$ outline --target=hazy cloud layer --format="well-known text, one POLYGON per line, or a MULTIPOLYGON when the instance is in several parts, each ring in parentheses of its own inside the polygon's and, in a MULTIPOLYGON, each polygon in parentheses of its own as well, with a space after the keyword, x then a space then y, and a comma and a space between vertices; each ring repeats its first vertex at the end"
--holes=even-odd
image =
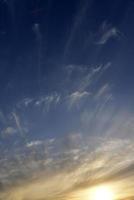
MULTIPOLYGON (((12 161, 1 161, 1 165, 5 165, 7 162, 8 166, 2 171, 4 172, 0 174, 2 185, 8 184, 8 189, 2 189, 0 194, 2 199, 10 199, 19 200, 29 199, 34 200, 47 198, 48 199, 72 199, 74 198, 79 199, 84 198, 85 192, 88 191, 97 184, 107 184, 112 186, 115 190, 115 194, 118 199, 125 199, 130 196, 133 200, 133 183, 134 173, 133 169, 134 163, 133 155, 134 151, 133 142, 129 140, 124 140, 116 138, 111 139, 109 138, 86 138, 86 140, 79 140, 80 138, 75 137, 75 141, 73 143, 73 137, 69 139, 71 145, 69 149, 62 147, 59 152, 51 151, 51 149, 56 148, 57 142, 49 143, 49 141, 45 141, 37 145, 32 145, 33 149, 27 154, 26 159, 23 160, 24 155, 14 155, 16 158, 16 162, 12 161), (74 143, 78 142, 79 144, 75 150, 74 148, 74 143), (41 154, 40 147, 44 151, 43 158, 41 154), (14 179, 11 177, 16 177, 18 173, 18 178, 14 179), (122 192, 124 187, 125 187, 125 193, 122 192), (47 151, 47 154, 44 153, 47 151), (7 172, 7 174, 3 174, 7 172)), ((60 145, 62 146, 62 142, 60 145)))

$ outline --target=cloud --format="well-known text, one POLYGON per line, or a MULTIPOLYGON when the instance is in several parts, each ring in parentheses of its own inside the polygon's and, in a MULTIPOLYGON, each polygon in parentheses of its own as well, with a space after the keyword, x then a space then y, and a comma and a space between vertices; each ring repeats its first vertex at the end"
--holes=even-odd
POLYGON ((36 35, 38 42, 40 42, 42 38, 42 36, 40 30, 40 25, 37 23, 36 22, 33 26, 33 30, 36 35))
POLYGON ((25 137, 25 134, 22 126, 21 125, 20 119, 18 115, 14 112, 12 112, 12 115, 15 121, 16 126, 19 132, 21 137, 25 137))
POLYGON ((45 107, 44 108, 44 111, 48 112, 51 108, 52 107, 57 106, 55 105, 59 104, 60 100, 61 100, 61 96, 57 93, 56 92, 49 95, 42 96, 35 100, 35 104, 34 105, 38 107, 41 106, 45 107))
MULTIPOLYGON (((61 150, 59 155, 55 156, 53 160, 52 157, 46 159, 34 160, 33 161, 29 158, 21 167, 22 173, 26 173, 23 167, 29 166, 28 167, 31 178, 28 179, 24 178, 18 185, 17 180, 12 181, 11 187, 9 183, 6 189, 0 191, 0 197, 3 199, 10 200, 11 199, 18 200, 18 197, 21 200, 27 199, 31 200, 44 199, 44 198, 53 200, 54 199, 60 199, 64 200, 71 199, 75 199, 79 200, 84 198, 94 186, 106 184, 112 186, 115 192, 117 199, 127 199, 131 196, 133 200, 134 195, 133 191, 134 183, 134 169, 133 171, 134 161, 133 156, 134 152, 134 148, 133 141, 128 139, 122 139, 115 137, 111 138, 88 138, 88 136, 85 140, 83 145, 78 148, 80 149, 74 150, 71 146, 69 147, 70 153, 67 153, 67 149, 63 149, 63 153, 61 150), (43 169, 39 166, 45 166, 43 169), (76 160, 77 153, 79 155, 76 160)), ((6 179, 10 178, 12 173, 17 171, 15 167, 20 167, 16 164, 12 170, 13 164, 12 160, 6 179)), ((4 172, 3 174, 3 179, 5 179, 4 172)))
MULTIPOLYGON (((95 66, 92 67, 87 65, 70 65, 64 66, 64 72, 66 73, 66 77, 61 83, 63 86, 62 90, 57 92, 57 91, 50 93, 41 95, 37 97, 26 97, 17 103, 17 109, 21 109, 20 112, 25 109, 25 112, 28 107, 31 108, 28 110, 34 109, 37 113, 37 109, 41 108, 42 112, 43 113, 47 113, 52 109, 58 108, 56 107, 59 106, 65 106, 68 102, 68 106, 70 110, 75 104, 76 108, 77 108, 84 103, 87 97, 93 93, 93 86, 94 86, 99 90, 98 87, 99 87, 97 82, 101 79, 103 75, 111 65, 111 64, 112 63, 108 62, 106 64, 102 64, 95 66), (75 78, 74 76, 75 73, 75 78)), ((98 95, 100 95, 99 93, 103 92, 102 91, 98 91, 98 95)), ((96 93, 96 97, 97 99, 97 94, 96 93)))
POLYGON ((17 131, 14 127, 8 126, 10 127, 6 127, 6 128, 2 130, 1 134, 3 137, 7 136, 11 136, 17 133, 17 131))
POLYGON ((37 141, 32 141, 26 144, 28 145, 26 145, 28 148, 41 145, 43 142, 39 140, 35 140, 37 141))
POLYGON ((46 95, 40 95, 42 96, 32 98, 28 97, 24 98, 24 99, 17 103, 16 107, 20 109, 24 109, 29 107, 33 108, 42 107, 43 105, 44 110, 48 112, 50 108, 55 106, 59 104, 61 99, 61 95, 56 92, 46 95))
POLYGON ((85 17, 87 11, 89 7, 90 4, 91 6, 92 2, 91 0, 89 4, 89 1, 88 0, 84 0, 84 4, 82 0, 82 6, 81 4, 81 0, 80 3, 79 7, 80 7, 77 12, 72 25, 68 39, 66 44, 65 47, 63 58, 65 58, 68 54, 70 50, 70 48, 74 39, 75 36, 77 32, 78 28, 80 28, 81 25, 84 17, 85 17))
POLYGON ((99 36, 98 41, 94 42, 99 45, 103 45, 107 43, 109 39, 110 40, 112 38, 113 38, 117 39, 121 37, 121 34, 116 27, 110 25, 105 22, 101 25, 101 27, 99 32, 99 36))
POLYGON ((87 98, 90 94, 89 92, 85 91, 81 92, 77 91, 73 93, 68 96, 67 99, 68 105, 70 110, 73 106, 79 107, 80 103, 87 98))
POLYGON ((68 85, 69 89, 67 88, 68 93, 70 93, 70 91, 78 91, 82 92, 86 91, 91 92, 92 89, 94 85, 98 86, 98 82, 111 66, 111 62, 107 62, 106 64, 100 64, 96 66, 82 65, 70 65, 64 66, 64 70, 66 74, 65 85, 67 82, 67 87, 68 85))
POLYGON ((111 66, 111 63, 109 62, 104 65, 100 65, 96 67, 91 68, 88 73, 84 74, 83 78, 82 76, 79 83, 79 90, 81 91, 85 91, 83 90, 89 89, 90 91, 91 85, 95 84, 94 85, 96 84, 98 80, 100 80, 105 71, 111 66))
POLYGON ((25 98, 20 102, 18 103, 18 107, 24 106, 28 107, 34 100, 33 98, 25 98))
POLYGON ((104 100, 112 98, 111 87, 108 83, 106 83, 100 88, 99 89, 94 96, 95 100, 101 101, 99 100, 103 99, 104 99, 104 100))

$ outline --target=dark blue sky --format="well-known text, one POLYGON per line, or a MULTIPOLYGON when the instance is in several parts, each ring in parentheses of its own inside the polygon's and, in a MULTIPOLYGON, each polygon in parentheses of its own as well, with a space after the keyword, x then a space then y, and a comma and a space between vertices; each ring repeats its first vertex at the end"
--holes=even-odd
POLYGON ((134 71, 133 67, 134 63, 134 58, 133 54, 134 50, 134 28, 133 24, 134 20, 134 1, 130 0, 80 0, 64 0, 60 1, 54 0, 0 0, 0 94, 1 130, 2 134, 8 127, 13 134, 18 131, 32 136, 39 135, 44 137, 52 134, 52 136, 63 135, 68 133, 80 131, 87 132, 87 129, 92 129, 97 122, 93 119, 84 126, 82 120, 86 114, 86 110, 98 114, 100 107, 112 97, 112 102, 110 102, 106 110, 113 106, 114 108, 110 114, 111 116, 114 109, 120 109, 120 106, 128 104, 129 108, 133 100, 133 89, 134 81, 133 77, 134 71), (102 99, 96 101, 97 95, 102 99), (19 117, 17 121, 15 116, 19 117))

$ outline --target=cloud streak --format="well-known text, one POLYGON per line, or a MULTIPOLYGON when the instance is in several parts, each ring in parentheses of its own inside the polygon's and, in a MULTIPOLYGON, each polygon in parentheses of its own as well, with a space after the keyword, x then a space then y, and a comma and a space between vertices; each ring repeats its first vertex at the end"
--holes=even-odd
POLYGON ((68 96, 67 99, 68 105, 70 110, 73 106, 75 106, 79 108, 79 106, 82 102, 83 101, 90 95, 89 92, 86 91, 82 92, 77 91, 73 93, 68 96))
POLYGON ((94 42, 99 45, 103 45, 107 43, 111 38, 119 39, 121 36, 121 34, 117 28, 113 26, 111 26, 105 22, 104 22, 101 27, 100 30, 99 37, 98 41, 94 42))
MULTIPOLYGON (((90 191, 94 186, 104 184, 108 184, 112 186, 115 190, 115 194, 117 199, 125 199, 131 196, 130 200, 134 198, 133 189, 134 185, 132 180, 134 179, 134 169, 133 171, 134 161, 133 157, 134 149, 133 142, 130 140, 124 140, 117 138, 107 140, 106 138, 86 138, 86 140, 82 146, 76 151, 74 151, 73 146, 69 150, 67 155, 67 150, 62 152, 57 156, 49 162, 49 172, 46 166, 44 170, 33 168, 36 170, 36 177, 33 181, 24 179, 21 184, 14 184, 6 191, 0 191, 1 198, 9 200, 11 199, 18 200, 22 200, 26 199, 33 200, 48 198, 46 199, 73 199, 74 197, 79 200, 79 199, 83 198, 87 190, 90 191), (76 152, 79 154, 79 158, 76 161, 76 152), (66 163, 66 159, 68 160, 68 164, 66 163), (66 165, 63 165, 65 161, 66 165), (61 156, 63 153, 64 157, 61 156), (124 191, 125 186, 125 193, 124 191)), ((44 163, 44 160, 37 161, 33 161, 37 164, 37 162, 44 163)), ((25 162, 25 166, 29 165, 25 162)))
MULTIPOLYGON (((74 21, 72 25, 68 39, 66 44, 65 47, 63 58, 67 58, 66 57, 68 54, 70 50, 70 48, 74 39, 75 36, 78 29, 81 25, 84 17, 85 17, 86 13, 89 8, 89 5, 91 5, 93 1, 91 0, 90 1, 84 0, 84 4, 82 0, 82 7, 80 4, 80 8, 78 10, 74 19, 74 21)), ((81 1, 80 2, 81 4, 81 1)))

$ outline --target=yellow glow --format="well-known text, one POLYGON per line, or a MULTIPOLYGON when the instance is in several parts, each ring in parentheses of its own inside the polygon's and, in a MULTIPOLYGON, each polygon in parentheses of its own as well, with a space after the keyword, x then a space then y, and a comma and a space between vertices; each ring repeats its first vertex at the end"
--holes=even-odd
POLYGON ((90 195, 90 199, 95 200, 115 200, 114 193, 110 187, 106 186, 100 186, 93 188, 91 191, 90 195))

